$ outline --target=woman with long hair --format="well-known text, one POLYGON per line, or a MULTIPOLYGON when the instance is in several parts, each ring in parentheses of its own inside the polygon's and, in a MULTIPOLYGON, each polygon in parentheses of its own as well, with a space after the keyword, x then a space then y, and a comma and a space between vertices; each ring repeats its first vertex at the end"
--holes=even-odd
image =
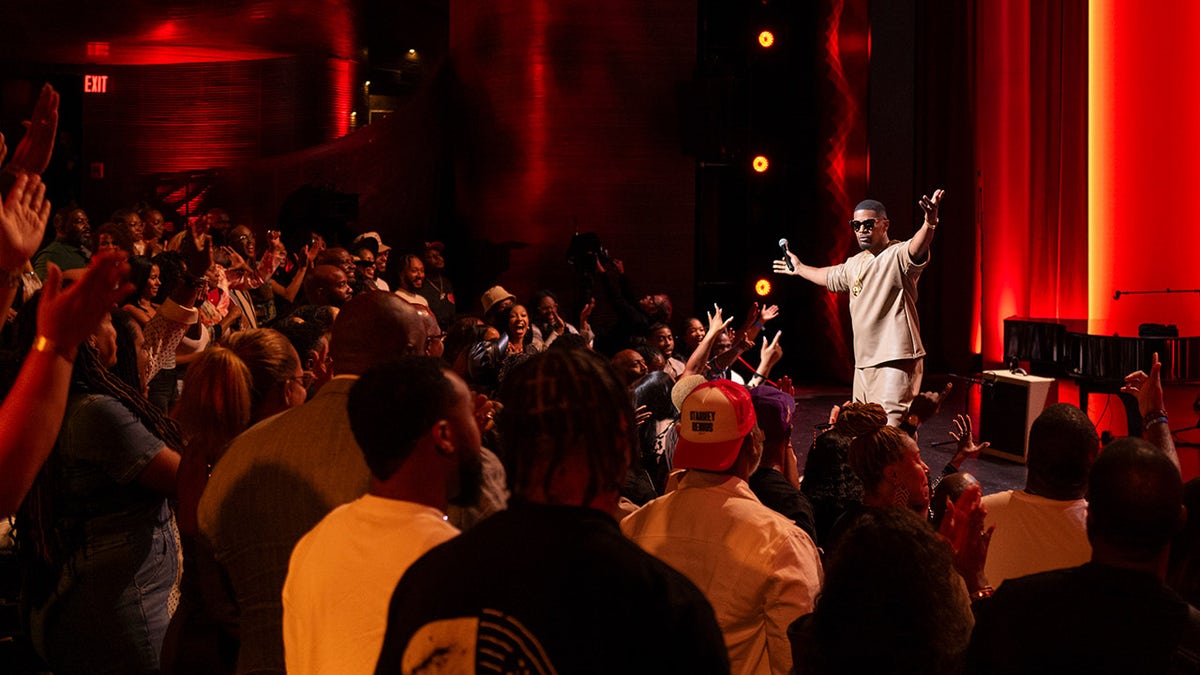
POLYGON ((298 353, 284 335, 274 329, 252 329, 233 333, 217 346, 204 351, 188 366, 179 400, 172 415, 180 423, 185 441, 178 485, 178 519, 184 553, 184 574, 180 607, 172 621, 163 657, 166 673, 208 673, 233 672, 236 661, 237 644, 234 612, 225 580, 210 553, 198 544, 197 507, 212 470, 236 436, 257 422, 304 403, 314 375, 302 369, 298 353))
POLYGON ((150 259, 142 256, 135 256, 129 259, 130 271, 130 280, 134 285, 134 291, 125 299, 122 309, 135 318, 140 326, 144 328, 157 311, 158 303, 154 301, 161 287, 160 270, 159 266, 150 259))
POLYGON ((185 441, 179 483, 179 516, 181 532, 191 535, 196 532, 195 510, 209 473, 234 437, 256 422, 303 403, 311 375, 302 370, 299 357, 287 338, 274 329, 252 329, 231 334, 221 345, 206 350, 189 365, 180 398, 171 414, 181 427, 185 441))
MULTIPOLYGON (((117 360, 116 332, 106 318, 78 350, 65 412, 55 447, 18 512, 19 544, 24 575, 22 589, 25 616, 35 646, 55 673, 96 672, 138 673, 159 671, 159 655, 169 619, 168 596, 177 578, 177 552, 168 498, 174 494, 182 441, 177 425, 147 402, 139 390, 110 373, 117 360)), ((23 345, 34 344, 32 329, 22 326, 23 345)))

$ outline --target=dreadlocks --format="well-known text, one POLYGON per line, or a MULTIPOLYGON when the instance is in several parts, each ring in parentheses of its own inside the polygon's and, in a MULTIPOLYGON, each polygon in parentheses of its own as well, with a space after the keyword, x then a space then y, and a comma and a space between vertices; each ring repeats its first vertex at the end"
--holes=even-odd
POLYGON ((566 503, 555 498, 564 491, 554 485, 555 478, 565 466, 578 463, 587 467, 587 485, 582 500, 573 495, 561 497, 577 505, 587 504, 602 492, 620 490, 633 448, 637 448, 633 409, 628 395, 604 360, 589 351, 565 350, 537 354, 514 369, 504 382, 499 398, 504 406, 497 420, 511 492, 515 500, 521 500, 540 488, 549 503, 566 503))

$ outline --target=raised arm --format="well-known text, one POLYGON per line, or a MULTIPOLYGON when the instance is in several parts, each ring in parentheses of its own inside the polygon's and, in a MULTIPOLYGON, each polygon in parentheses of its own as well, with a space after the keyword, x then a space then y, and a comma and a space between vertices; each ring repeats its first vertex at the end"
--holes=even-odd
POLYGON ((124 283, 130 269, 117 253, 108 253, 95 256, 90 267, 80 280, 65 290, 60 290, 62 272, 51 263, 39 303, 37 317, 38 334, 10 392, 0 409, 0 477, 0 514, 9 515, 17 509, 55 443, 63 418, 76 349, 94 330, 103 316, 123 297, 133 291, 132 284, 124 283))
POLYGON ((908 253, 915 262, 920 263, 924 261, 928 255, 935 231, 939 222, 938 215, 940 203, 944 195, 944 190, 938 189, 934 191, 932 198, 923 194, 918 203, 925 215, 922 226, 909 241, 908 253))
POLYGON ((314 265, 316 257, 320 250, 315 246, 304 245, 301 250, 299 261, 304 264, 298 265, 291 281, 286 288, 272 278, 271 284, 275 294, 281 296, 290 303, 294 301, 308 273, 314 265))
POLYGON ((755 373, 747 383, 748 388, 752 388, 761 384, 767 380, 772 369, 783 356, 783 351, 779 343, 783 331, 779 331, 770 342, 764 335, 762 339, 762 346, 760 350, 760 361, 755 373))
MULTIPOLYGON (((1152 359, 1152 363, 1149 375, 1140 370, 1126 376, 1121 392, 1135 396, 1138 402, 1139 411, 1143 418, 1143 426, 1144 438, 1156 446, 1179 468, 1180 464, 1173 438, 1170 432, 1161 379, 1161 365, 1158 353, 1154 352, 1152 359)), ((1130 429, 1130 435, 1134 435, 1137 431, 1130 429)))
POLYGON ((708 313, 709 324, 707 333, 687 361, 684 371, 680 377, 696 374, 704 374, 707 367, 708 356, 713 342, 716 338, 717 334, 728 326, 732 319, 724 319, 720 308, 714 303, 714 313, 708 313))
POLYGON ((51 205, 45 198, 45 186, 36 174, 19 173, 0 203, 0 316, 6 314, 15 298, 21 276, 27 262, 39 248, 50 215, 51 205))
POLYGON ((45 171, 50 160, 57 131, 59 95, 48 82, 43 87, 30 119, 25 123, 26 133, 15 149, 9 162, 0 173, 0 192, 8 192, 22 173, 39 175, 45 171))

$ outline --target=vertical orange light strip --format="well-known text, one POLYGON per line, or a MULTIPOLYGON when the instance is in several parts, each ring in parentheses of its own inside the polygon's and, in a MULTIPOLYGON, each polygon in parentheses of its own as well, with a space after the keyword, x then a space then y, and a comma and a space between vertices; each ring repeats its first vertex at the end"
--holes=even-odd
POLYGON ((1110 68, 1114 49, 1111 28, 1112 3, 1106 0, 1092 0, 1089 5, 1088 28, 1088 208, 1089 215, 1088 234, 1089 283, 1088 294, 1088 317, 1099 317, 1106 314, 1112 294, 1112 240, 1108 235, 1113 229, 1112 217, 1113 173, 1111 164, 1113 121, 1112 116, 1113 106, 1108 104, 1112 95, 1112 78, 1110 68))

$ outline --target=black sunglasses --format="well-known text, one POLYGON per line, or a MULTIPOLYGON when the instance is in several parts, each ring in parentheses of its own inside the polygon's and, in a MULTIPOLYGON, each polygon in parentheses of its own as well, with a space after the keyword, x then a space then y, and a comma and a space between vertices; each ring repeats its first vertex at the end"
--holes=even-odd
POLYGON ((867 233, 871 233, 878 222, 886 222, 885 218, 870 218, 859 221, 855 220, 850 220, 849 223, 853 231, 857 233, 861 230, 867 233))

